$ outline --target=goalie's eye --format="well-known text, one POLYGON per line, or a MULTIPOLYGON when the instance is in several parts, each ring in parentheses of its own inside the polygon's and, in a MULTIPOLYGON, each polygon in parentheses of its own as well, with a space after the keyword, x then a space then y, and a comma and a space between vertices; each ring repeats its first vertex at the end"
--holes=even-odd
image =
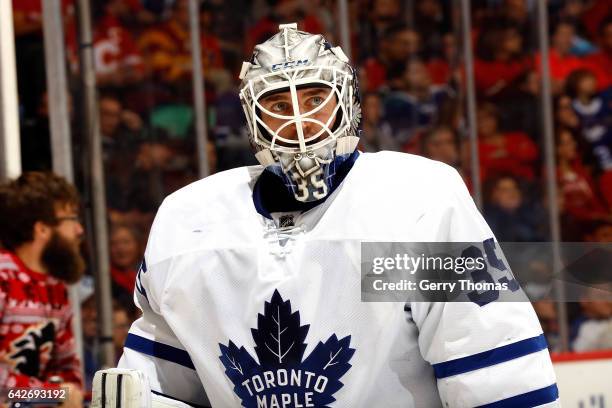
POLYGON ((321 96, 314 96, 308 100, 309 105, 313 107, 316 107, 320 105, 324 102, 325 98, 324 98, 321 96))
POLYGON ((281 113, 286 112, 290 109, 290 104, 286 102, 276 102, 270 106, 270 111, 277 113, 281 113))

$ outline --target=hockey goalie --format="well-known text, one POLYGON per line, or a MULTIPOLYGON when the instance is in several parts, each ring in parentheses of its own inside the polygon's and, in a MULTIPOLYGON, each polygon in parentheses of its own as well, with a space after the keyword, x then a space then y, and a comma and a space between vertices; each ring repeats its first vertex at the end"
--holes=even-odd
POLYGON ((362 242, 495 242, 492 232, 479 213, 458 173, 446 164, 396 152, 359 153, 360 107, 356 73, 340 48, 332 46, 321 36, 298 31, 295 24, 286 24, 272 38, 255 47, 251 60, 242 64, 240 96, 259 166, 237 168, 210 176, 185 187, 167 197, 157 213, 137 280, 135 298, 144 315, 132 325, 118 368, 97 373, 94 391, 94 407, 187 406, 293 408, 316 407, 364 408, 423 407, 559 407, 556 380, 540 324, 529 302, 468 301, 464 302, 361 302, 360 250, 362 242))

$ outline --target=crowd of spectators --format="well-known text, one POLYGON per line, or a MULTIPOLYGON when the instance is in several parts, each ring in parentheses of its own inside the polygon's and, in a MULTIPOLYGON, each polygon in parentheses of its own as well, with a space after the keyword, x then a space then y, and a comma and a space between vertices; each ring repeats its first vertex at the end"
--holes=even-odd
MULTIPOLYGON (((362 101, 364 130, 359 148, 363 151, 394 150, 422 155, 455 166, 470 187, 477 181, 484 186, 483 213, 500 241, 545 241, 550 239, 545 192, 540 78, 543 67, 538 47, 535 3, 527 0, 471 1, 473 26, 471 34, 474 57, 480 180, 471 180, 465 101, 465 75, 456 2, 444 0, 351 0, 349 6, 353 63, 358 67, 362 101)), ((109 211, 112 271, 115 299, 122 299, 133 290, 133 278, 155 210, 167 194, 197 178, 188 0, 93 0, 94 50, 109 211)), ((550 66, 554 107, 556 168, 563 241, 592 241, 593 231, 612 227, 612 7, 607 0, 549 0, 550 66)), ((237 90, 240 65, 254 45, 274 34, 280 22, 296 21, 302 30, 323 34, 332 42, 338 43, 335 0, 203 0, 199 12, 209 143, 207 151, 211 172, 253 163, 237 90)), ((48 132, 48 103, 45 92, 40 0, 13 0, 23 139, 24 166, 37 170, 51 165, 48 143, 42 134, 48 132)), ((69 69, 74 79, 79 71, 77 32, 72 0, 63 0, 63 6, 69 69)), ((75 146, 83 146, 77 115, 73 114, 75 146)), ((538 306, 543 322, 552 309, 544 303, 538 306)), ((608 319, 612 319, 612 308, 602 307, 608 319)), ((81 166, 82 150, 76 162, 81 166)), ((594 315, 585 308, 584 315, 594 315)))

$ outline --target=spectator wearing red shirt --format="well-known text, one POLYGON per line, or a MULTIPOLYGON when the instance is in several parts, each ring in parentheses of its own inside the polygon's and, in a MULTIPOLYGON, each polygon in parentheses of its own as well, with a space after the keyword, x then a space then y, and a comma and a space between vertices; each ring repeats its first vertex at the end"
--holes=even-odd
POLYGON ((612 14, 601 22, 598 32, 599 38, 599 50, 585 58, 587 65, 596 74, 598 85, 598 89, 603 90, 612 86, 612 14))
POLYGON ((113 286, 113 296, 117 299, 125 299, 129 301, 133 293, 138 265, 143 256, 143 250, 139 232, 133 227, 126 224, 117 224, 112 227, 110 234, 110 254, 111 274, 113 286))
POLYGON ((499 116, 497 108, 488 102, 479 106, 477 117, 478 131, 478 141, 481 178, 484 181, 501 174, 512 175, 522 180, 533 181, 535 176, 535 162, 538 157, 538 148, 528 135, 522 132, 501 132, 498 126, 499 116))
MULTIPOLYGON (((105 87, 121 87, 137 83, 143 80, 145 68, 142 57, 130 32, 124 27, 119 18, 124 9, 124 5, 121 0, 102 0, 94 3, 93 16, 94 22, 93 41, 94 65, 96 72, 96 81, 98 86, 105 87)), ((73 71, 77 72, 79 68, 78 43, 76 28, 74 24, 67 31, 68 54, 73 71)))
POLYGON ((79 198, 76 189, 62 178, 51 173, 26 172, 16 179, 3 183, 0 188, 0 241, 5 250, 0 251, 0 390, 17 387, 35 387, 56 388, 58 383, 69 390, 67 400, 62 406, 68 408, 82 407, 82 386, 81 367, 72 330, 72 310, 69 303, 66 284, 78 282, 86 266, 78 250, 84 231, 78 217, 79 198))
POLYGON ((404 24, 398 24, 389 27, 382 37, 379 46, 379 54, 375 57, 371 57, 366 60, 363 65, 363 70, 367 79, 366 90, 370 92, 374 92, 378 91, 387 84, 389 69, 395 66, 404 64, 411 59, 417 57, 420 49, 420 35, 413 29, 404 24))
MULTIPOLYGON (((565 21, 560 21, 555 28, 551 40, 551 46, 549 52, 549 59, 550 73, 552 81, 552 88, 553 94, 557 95, 562 92, 567 78, 572 71, 585 67, 586 64, 584 60, 570 53, 575 35, 575 27, 571 22, 565 21)), ((541 54, 536 52, 536 66, 541 70, 541 54)))
POLYGON ((601 220, 612 221, 612 216, 601 200, 589 172, 585 167, 581 160, 576 140, 570 131, 563 129, 556 134, 557 172, 557 176, 561 195, 563 198, 563 208, 565 213, 580 222, 601 220))
POLYGON ((528 73, 532 68, 532 59, 523 53, 524 44, 522 36, 518 28, 512 25, 492 27, 481 33, 477 46, 477 56, 474 63, 475 81, 477 92, 483 97, 492 98, 518 89, 518 83, 525 79, 528 73))
POLYGON ((447 84, 453 80, 460 83, 462 80, 462 69, 459 64, 457 41, 457 39, 453 33, 447 33, 442 36, 441 43, 441 51, 439 56, 435 56, 429 59, 426 64, 428 70, 433 84, 438 85, 447 84))

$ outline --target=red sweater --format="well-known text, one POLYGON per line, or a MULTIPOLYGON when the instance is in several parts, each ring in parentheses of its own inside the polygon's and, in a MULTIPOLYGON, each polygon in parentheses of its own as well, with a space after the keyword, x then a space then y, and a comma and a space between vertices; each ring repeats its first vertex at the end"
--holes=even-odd
MULTIPOLYGON (((562 56, 558 54, 556 50, 551 48, 549 52, 549 61, 551 77, 555 80, 560 81, 564 81, 572 71, 587 67, 586 62, 582 59, 573 55, 568 55, 562 56)), ((541 64, 541 57, 539 53, 536 56, 536 65, 539 71, 540 70, 541 64)))
POLYGON ((538 156, 538 149, 534 142, 524 133, 520 132, 511 132, 503 134, 504 142, 500 145, 494 144, 480 137, 479 146, 479 157, 481 168, 481 179, 486 179, 497 174, 510 174, 529 181, 533 180, 535 176, 534 163, 538 156))
POLYGON ((488 94, 499 87, 498 91, 511 85, 522 75, 532 69, 532 62, 530 58, 525 58, 508 62, 494 61, 488 61, 476 59, 474 63, 474 70, 475 84, 478 92, 482 94, 488 94))
POLYGON ((612 170, 607 170, 600 176, 599 181, 599 187, 608 209, 608 210, 612 212, 612 170))
MULTIPOLYGON (((117 74, 128 66, 141 73, 145 72, 145 67, 142 56, 130 31, 122 25, 118 19, 108 14, 98 22, 93 33, 93 40, 94 58, 96 74, 117 74)), ((71 64, 72 69, 76 72, 79 66, 78 39, 76 22, 68 27, 66 34, 66 39, 68 51, 68 58, 71 64)))
POLYGON ((121 287, 129 293, 133 293, 134 290, 137 271, 133 270, 121 270, 116 267, 111 265, 110 271, 113 282, 121 287))
POLYGON ((53 388, 57 386, 48 382, 52 376, 59 376, 66 382, 82 385, 80 366, 71 325, 72 319, 72 311, 69 304, 66 286, 60 281, 48 275, 35 272, 27 268, 16 255, 6 251, 0 251, 0 389, 16 387, 46 387, 53 388))
POLYGON ((557 175, 560 189, 564 199, 564 211, 567 213, 580 220, 590 220, 597 216, 604 217, 609 215, 608 211, 597 195, 595 186, 589 173, 578 161, 572 165, 571 170, 563 173, 558 168, 557 175))

